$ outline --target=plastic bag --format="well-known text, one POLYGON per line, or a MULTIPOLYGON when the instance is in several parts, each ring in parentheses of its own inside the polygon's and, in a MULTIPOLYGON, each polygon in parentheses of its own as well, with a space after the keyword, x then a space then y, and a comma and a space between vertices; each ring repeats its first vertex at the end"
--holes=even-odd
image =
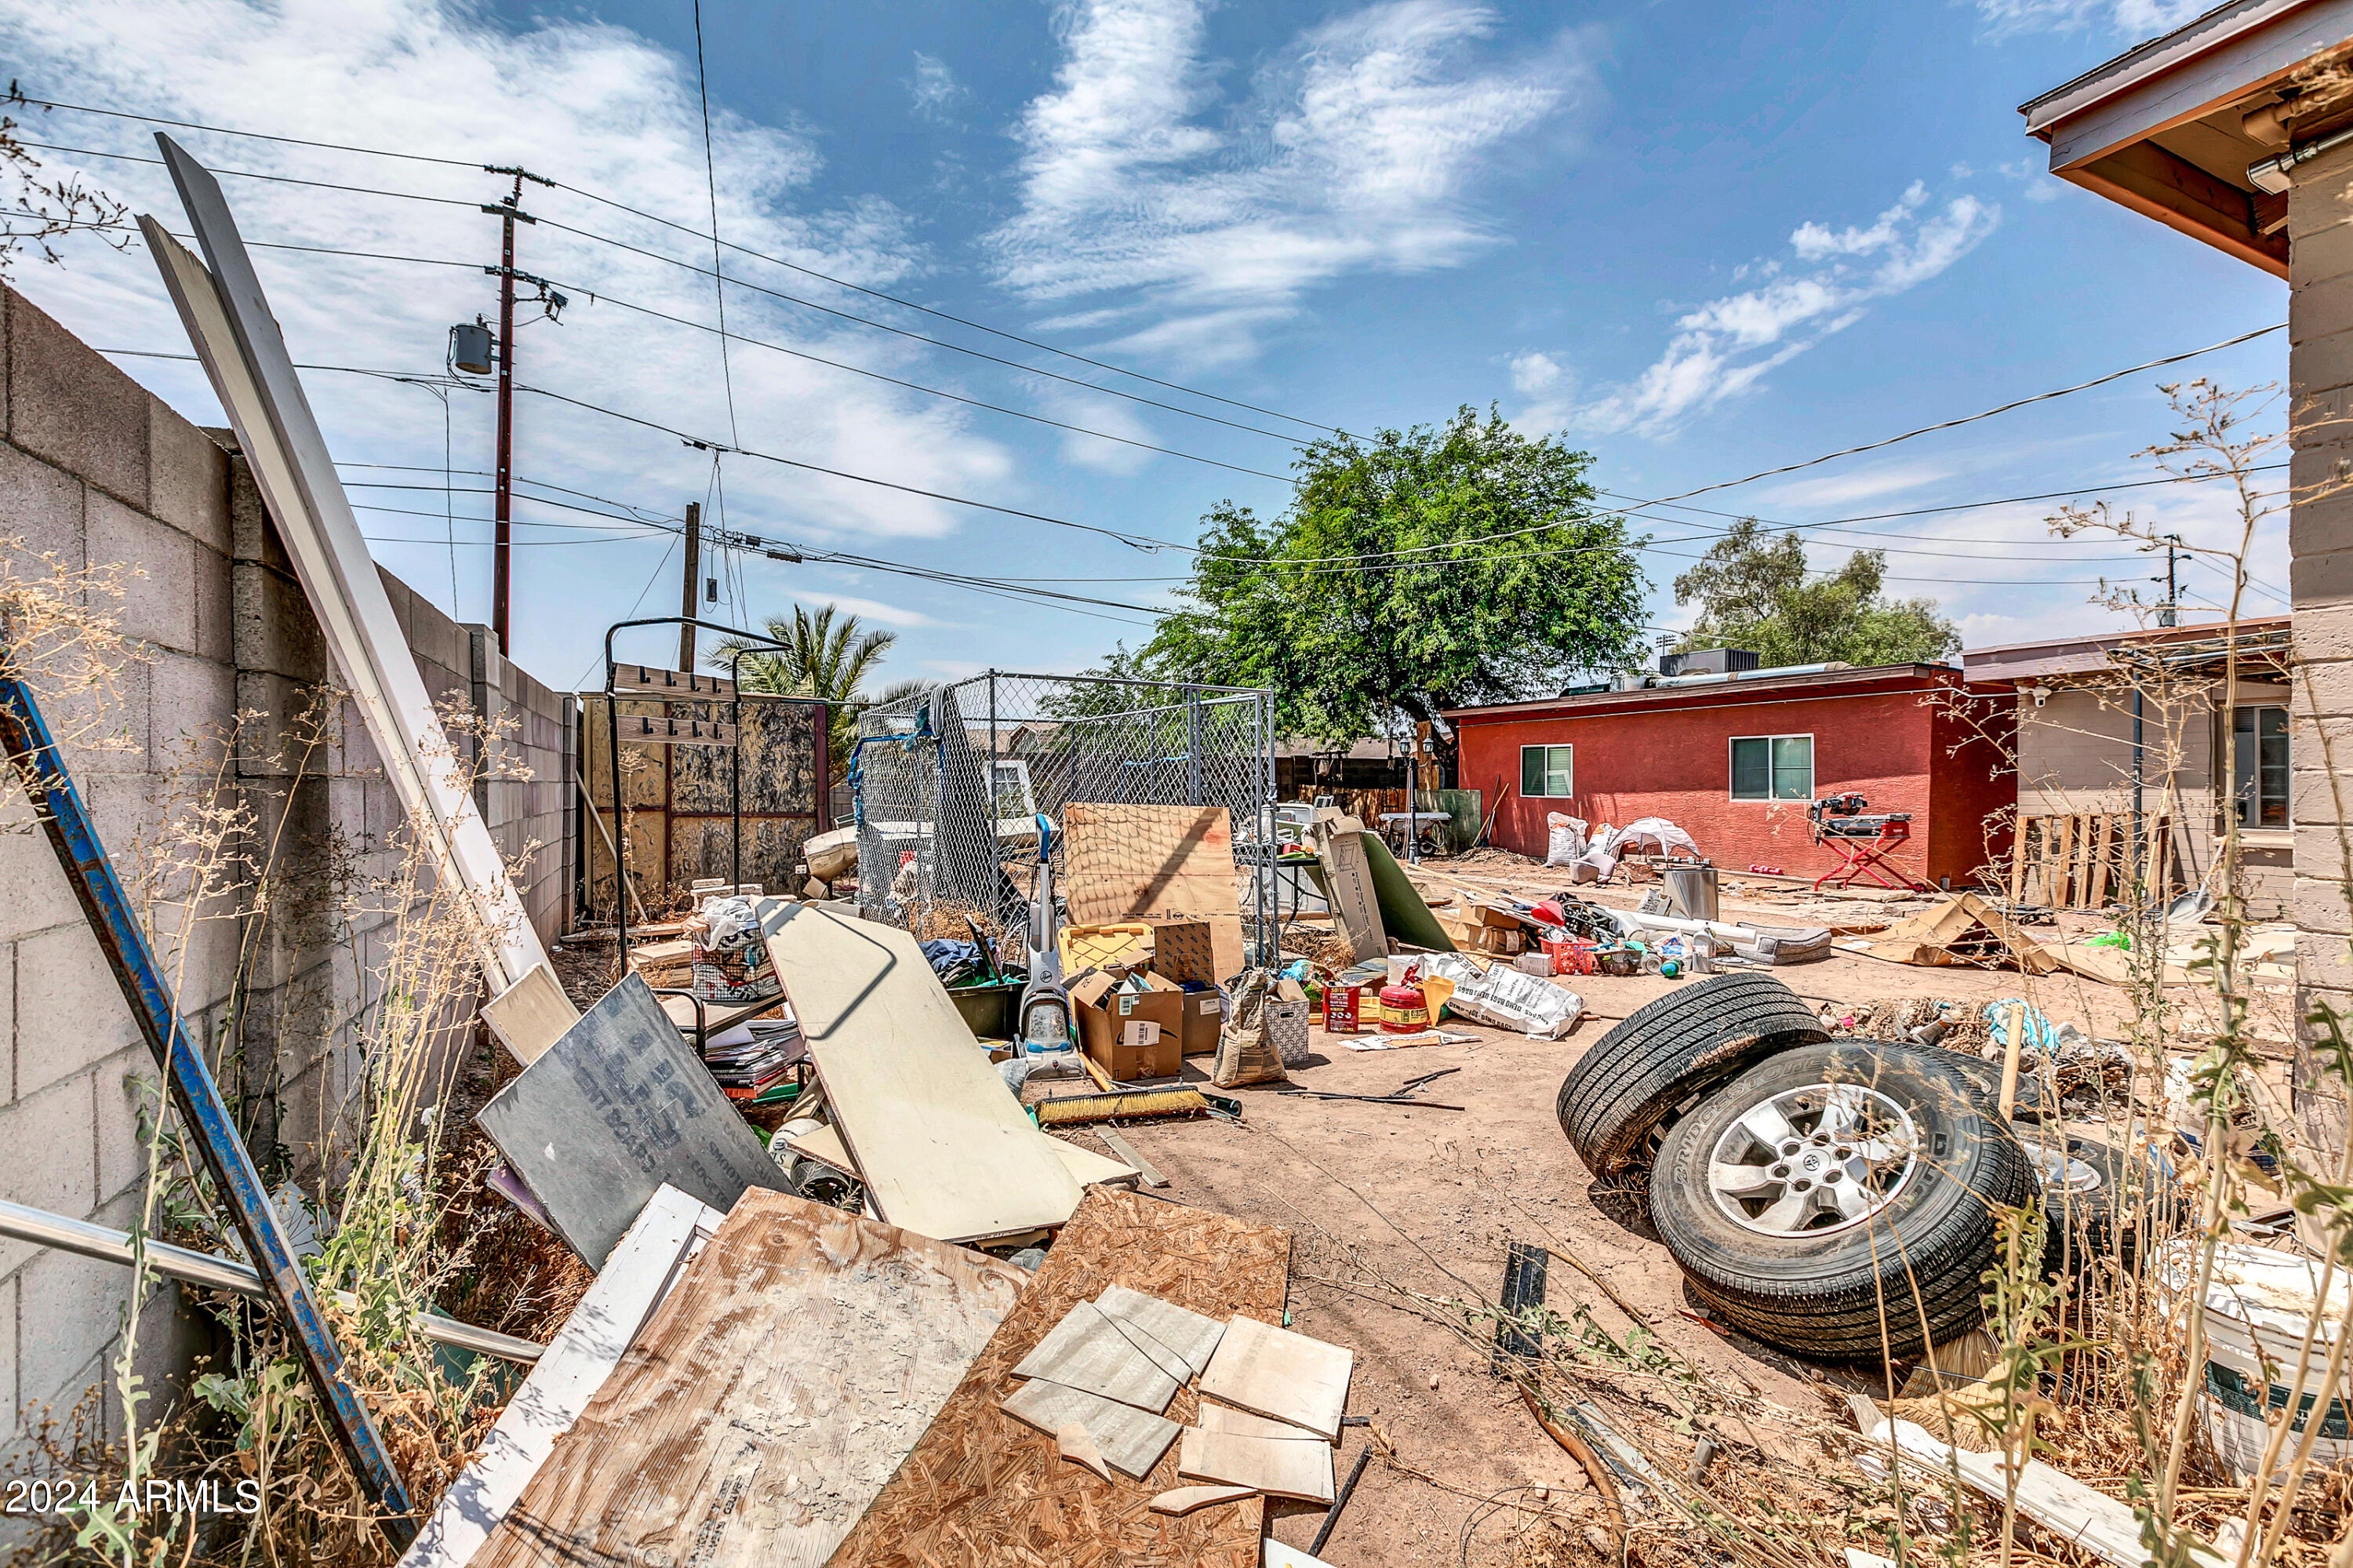
POLYGON ((1270 1030, 1266 1008, 1271 993, 1271 977, 1265 969, 1246 969, 1227 987, 1229 1004, 1211 1072, 1213 1086, 1222 1088, 1287 1080, 1284 1066, 1270 1030))
POLYGON ((1548 840, 1546 864, 1556 866, 1570 864, 1585 853, 1587 822, 1561 812, 1547 813, 1548 840))
POLYGON ((1484 970, 1466 954, 1429 955, 1422 960, 1428 974, 1443 978, 1455 983, 1447 1005, 1453 1013, 1494 1025, 1519 1030, 1532 1039, 1559 1039, 1568 1034, 1584 1010, 1581 997, 1549 981, 1501 964, 1484 970))

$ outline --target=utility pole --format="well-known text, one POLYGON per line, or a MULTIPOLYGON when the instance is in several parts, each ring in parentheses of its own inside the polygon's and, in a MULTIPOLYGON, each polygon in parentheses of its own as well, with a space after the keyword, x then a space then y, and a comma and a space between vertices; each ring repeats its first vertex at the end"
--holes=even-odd
POLYGON ((700 574, 701 503, 691 502, 686 504, 684 526, 684 560, 681 614, 687 621, 681 626, 679 669, 692 673, 695 652, 695 628, 691 622, 697 609, 697 588, 700 574))
POLYGON ((2172 628, 2178 624, 2178 584, 2176 573, 2176 554, 2187 554, 2179 549, 2181 539, 2178 533, 2162 536, 2147 547, 2154 549, 2161 544, 2166 552, 2167 568, 2165 578, 2167 594, 2164 605, 2159 613, 2158 623, 2160 627, 2172 628))
POLYGON ((481 211, 501 217, 502 242, 501 264, 491 270, 501 279, 501 301, 497 355, 498 376, 494 487, 494 578, 492 602, 492 626, 501 657, 509 653, 510 615, 513 366, 515 355, 515 283, 519 278, 540 286, 542 299, 561 309, 562 296, 553 294, 544 280, 515 270, 515 222, 536 224, 536 218, 519 210, 521 188, 525 178, 551 187, 554 182, 516 167, 491 168, 489 172, 512 175, 514 187, 503 204, 482 204, 481 211))

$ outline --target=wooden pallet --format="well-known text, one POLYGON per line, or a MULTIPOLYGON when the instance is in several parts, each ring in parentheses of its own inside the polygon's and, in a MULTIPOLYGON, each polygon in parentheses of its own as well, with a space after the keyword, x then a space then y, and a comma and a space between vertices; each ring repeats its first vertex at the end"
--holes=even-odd
MULTIPOLYGON (((2130 813, 2077 813, 2021 818, 2014 837, 2007 895, 2011 903, 2094 910, 2130 900, 2133 878, 2133 820, 2130 813)), ((2152 814, 2144 818, 2139 887, 2144 900, 2161 899, 2174 891, 2179 865, 2168 816, 2152 814)))

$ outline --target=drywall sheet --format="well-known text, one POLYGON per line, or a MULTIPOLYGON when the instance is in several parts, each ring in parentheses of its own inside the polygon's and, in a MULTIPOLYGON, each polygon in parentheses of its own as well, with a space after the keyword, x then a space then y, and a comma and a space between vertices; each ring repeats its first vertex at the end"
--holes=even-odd
POLYGON ((640 977, 631 973, 484 1107, 476 1118, 544 1211, 559 1234, 594 1266, 600 1266, 635 1214, 666 1183, 724 1212, 750 1187, 784 1190, 787 1182, 758 1139, 721 1091, 640 977))
POLYGON ((822 905, 787 905, 769 938, 769 950, 845 1145, 883 1220, 951 1243, 1062 1224, 1078 1205, 1082 1189, 991 1065, 910 933, 849 916, 822 905))
MULTIPOLYGON (((1081 1187, 1095 1183, 1121 1183, 1133 1187, 1140 1178, 1136 1169, 1059 1139, 1048 1137, 1046 1142, 1081 1187)), ((786 1139, 786 1143, 795 1152, 825 1164, 855 1179, 860 1175, 855 1161, 850 1160, 837 1130, 828 1125, 786 1139)))
POLYGON ((1017 1298, 1028 1276, 1016 1266, 785 1194, 753 1191, 741 1199, 472 1561, 475 1568, 567 1568, 585 1563, 662 1568, 773 1568, 822 1563, 922 1433, 1017 1298))
POLYGON ((1219 982, 1241 971, 1243 949, 1230 813, 1223 807, 1071 803, 1063 809, 1064 864, 1061 884, 1072 924, 1097 925, 1146 916, 1192 916, 1208 923, 1219 982))
MULTIPOLYGON (((1173 1446, 1141 1478, 1105 1482, 1061 1457, 1052 1435, 1025 1426, 998 1406, 1018 1385, 1010 1372, 1075 1305, 1118 1283, 1203 1314, 1246 1313, 1273 1320, 1282 1313, 1291 1237, 1282 1229, 1107 1189, 1093 1187, 987 1348, 833 1559, 831 1568, 973 1568, 1008 1563, 1085 1563, 1091 1568, 1257 1568, 1264 1506, 1256 1499, 1178 1518, 1154 1513, 1149 1499, 1178 1485, 1173 1446)), ((1180 1388, 1168 1412, 1178 1422, 1193 1419, 1196 1395, 1180 1388)))

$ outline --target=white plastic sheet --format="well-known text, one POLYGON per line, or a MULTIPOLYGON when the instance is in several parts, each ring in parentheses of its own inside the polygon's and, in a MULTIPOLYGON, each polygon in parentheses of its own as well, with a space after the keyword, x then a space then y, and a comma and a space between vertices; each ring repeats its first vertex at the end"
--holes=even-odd
POLYGON ((1455 1012, 1485 1023, 1519 1030, 1532 1039, 1559 1039, 1572 1029, 1584 1010, 1579 995, 1503 964, 1484 970, 1466 954, 1433 954, 1423 960, 1423 973, 1451 980, 1457 987, 1446 1003, 1455 1012))

